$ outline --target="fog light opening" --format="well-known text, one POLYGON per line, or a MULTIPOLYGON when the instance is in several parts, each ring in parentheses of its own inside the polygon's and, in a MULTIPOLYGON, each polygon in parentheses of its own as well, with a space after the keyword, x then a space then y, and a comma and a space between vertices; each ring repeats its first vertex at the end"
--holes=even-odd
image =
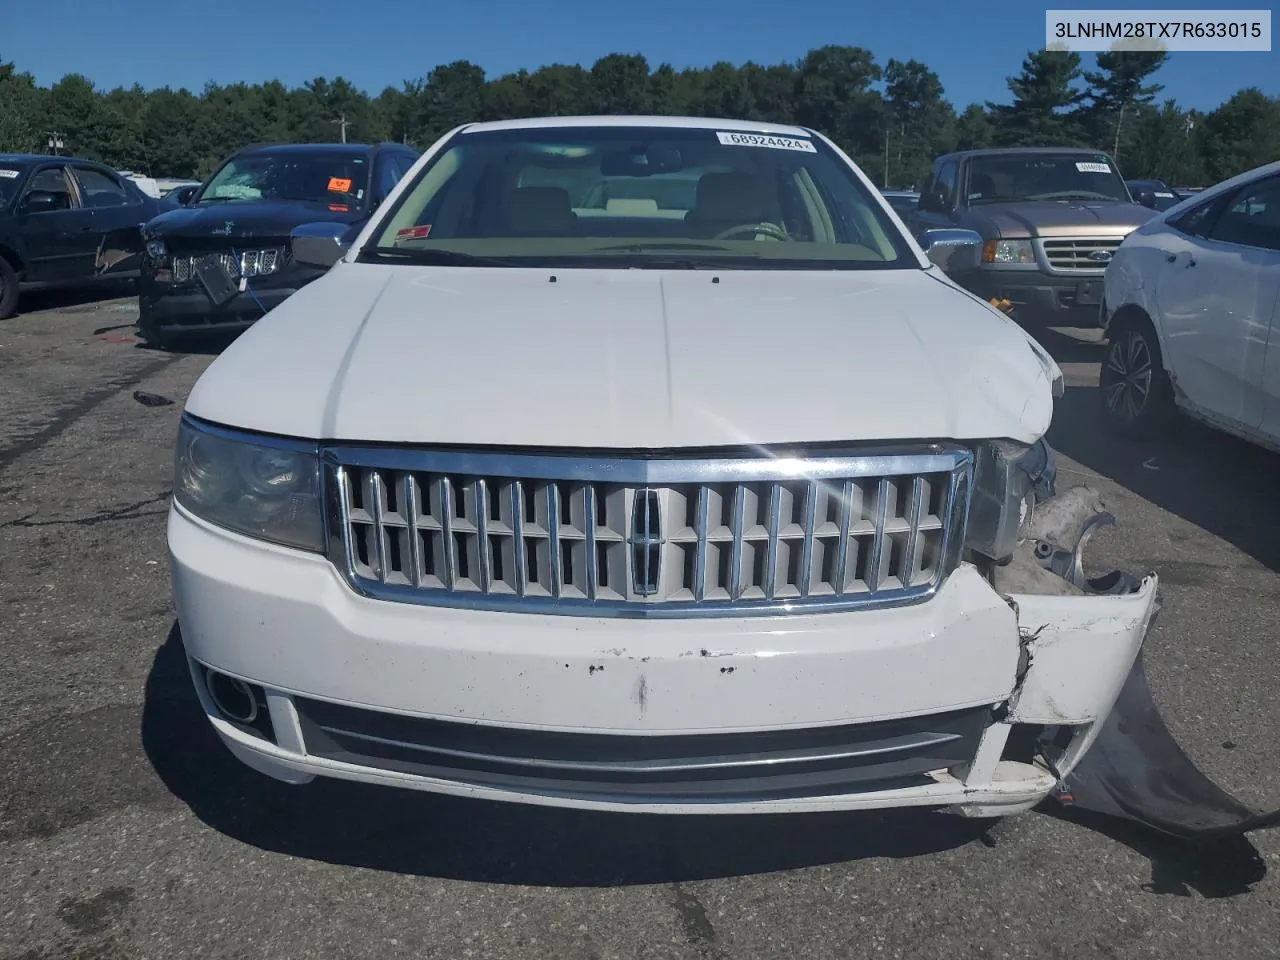
POLYGON ((257 720, 259 713, 258 699, 253 689, 243 681, 211 670, 206 670, 206 686, 213 702, 219 712, 232 721, 244 724, 252 724, 257 720))

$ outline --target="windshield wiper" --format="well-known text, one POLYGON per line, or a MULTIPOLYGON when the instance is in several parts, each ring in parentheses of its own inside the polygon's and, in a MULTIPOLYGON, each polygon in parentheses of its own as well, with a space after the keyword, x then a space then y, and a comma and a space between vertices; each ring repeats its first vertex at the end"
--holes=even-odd
POLYGON ((714 251, 730 253, 734 251, 721 245, 696 242, 672 241, 659 241, 633 243, 595 248, 591 253, 643 253, 650 250, 669 251, 687 250, 696 251, 714 251))
POLYGON ((478 256, 445 249, 409 249, 382 247, 375 247, 361 257, 370 256, 375 258, 399 260, 417 265, 454 265, 513 266, 508 260, 478 256))
POLYGON ((243 198, 228 196, 217 196, 213 197, 202 197, 195 201, 196 204, 229 202, 242 199, 243 198))

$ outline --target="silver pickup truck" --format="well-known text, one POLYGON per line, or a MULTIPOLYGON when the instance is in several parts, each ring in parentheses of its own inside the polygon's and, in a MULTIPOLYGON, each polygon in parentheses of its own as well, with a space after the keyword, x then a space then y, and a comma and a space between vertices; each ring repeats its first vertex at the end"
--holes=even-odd
POLYGON ((1069 148, 1002 148, 956 152, 937 158, 909 225, 919 239, 927 230, 934 241, 941 235, 931 231, 946 230, 955 249, 946 269, 956 282, 986 299, 1010 300, 1020 320, 1062 325, 1096 323, 1106 266, 1123 239, 1156 212, 1135 202, 1109 155, 1092 150, 1069 148))

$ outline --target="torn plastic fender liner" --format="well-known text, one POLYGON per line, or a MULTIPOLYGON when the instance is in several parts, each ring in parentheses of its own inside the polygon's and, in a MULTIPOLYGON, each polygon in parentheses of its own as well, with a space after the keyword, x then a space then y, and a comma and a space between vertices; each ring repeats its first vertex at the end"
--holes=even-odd
POLYGON ((1099 728, 1096 740, 1064 782, 1071 799, 1064 805, 1139 822, 1170 835, 1191 840, 1209 840, 1242 834, 1257 829, 1280 826, 1280 809, 1259 813, 1233 797, 1202 773, 1178 744, 1164 722, 1149 689, 1140 651, 1111 711, 1099 728))

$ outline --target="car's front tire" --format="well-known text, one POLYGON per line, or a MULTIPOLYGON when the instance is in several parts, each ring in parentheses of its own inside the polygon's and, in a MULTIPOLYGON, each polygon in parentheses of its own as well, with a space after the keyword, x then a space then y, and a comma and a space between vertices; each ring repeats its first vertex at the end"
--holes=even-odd
POLYGON ((0 319, 4 319, 10 316, 16 311, 19 295, 18 278, 16 272, 4 257, 0 255, 0 319))
POLYGON ((1157 337, 1151 324, 1143 318, 1121 321, 1110 330, 1108 349, 1101 368, 1100 385, 1103 418, 1109 428, 1119 435, 1135 439, 1151 439, 1168 430, 1176 414, 1171 383, 1165 370, 1157 337))

